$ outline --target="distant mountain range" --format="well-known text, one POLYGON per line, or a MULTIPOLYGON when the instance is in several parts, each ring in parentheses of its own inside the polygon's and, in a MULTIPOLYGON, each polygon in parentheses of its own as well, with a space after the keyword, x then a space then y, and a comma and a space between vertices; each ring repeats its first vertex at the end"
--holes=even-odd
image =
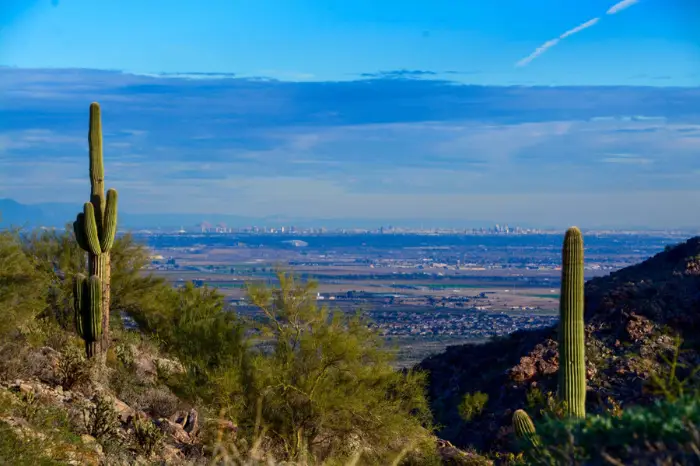
MULTIPOLYGON (((305 219, 291 218, 280 215, 264 217, 252 217, 218 214, 177 213, 167 214, 135 214, 119 211, 119 229, 178 229, 182 227, 188 229, 205 222, 215 226, 221 222, 230 227, 241 227, 254 225, 275 227, 292 225, 299 228, 317 227, 338 228, 378 228, 389 224, 404 227, 421 227, 419 220, 411 221, 389 221, 381 222, 376 220, 358 219, 305 219)), ((12 226, 19 227, 54 227, 61 228, 74 220, 82 205, 67 203, 22 204, 12 199, 0 199, 0 229, 12 226)))
MULTIPOLYGON (((183 227, 187 228, 207 222, 215 226, 220 223, 224 223, 229 226, 260 225, 264 224, 273 225, 287 225, 284 218, 253 218, 238 216, 211 214, 131 214, 127 212, 119 211, 119 229, 163 228, 167 229, 183 227)), ((63 203, 22 204, 12 199, 0 199, 0 228, 14 227, 63 227, 74 220, 82 205, 63 203)))

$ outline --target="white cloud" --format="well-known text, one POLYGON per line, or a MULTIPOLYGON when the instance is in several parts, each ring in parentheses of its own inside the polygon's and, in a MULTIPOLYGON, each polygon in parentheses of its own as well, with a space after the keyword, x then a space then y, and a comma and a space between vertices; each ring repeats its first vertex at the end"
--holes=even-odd
POLYGON ((550 48, 557 44, 562 40, 594 25, 598 22, 600 18, 596 17, 581 24, 563 33, 557 38, 548 41, 536 49, 532 54, 516 63, 516 66, 521 67, 526 65, 550 48))
POLYGON ((639 0, 623 0, 619 2, 618 2, 608 9, 606 13, 607 15, 611 15, 623 10, 639 2, 639 0))
POLYGON ((605 163, 628 164, 646 165, 652 163, 651 159, 645 157, 641 157, 634 154, 629 154, 621 153, 619 154, 608 154, 611 156, 601 159, 605 163))

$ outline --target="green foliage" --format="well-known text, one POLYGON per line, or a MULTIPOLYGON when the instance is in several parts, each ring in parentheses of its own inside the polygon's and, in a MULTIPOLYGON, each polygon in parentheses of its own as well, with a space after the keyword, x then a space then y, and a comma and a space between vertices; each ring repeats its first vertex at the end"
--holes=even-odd
POLYGON ((14 332, 29 323, 44 310, 49 282, 48 277, 40 268, 36 259, 24 252, 20 236, 11 232, 0 232, 0 346, 2 342, 2 337, 14 332))
POLYGON ((661 370, 651 372, 651 376, 646 388, 654 395, 662 397, 667 400, 674 401, 685 396, 687 394, 698 394, 696 375, 700 372, 700 365, 692 368, 680 360, 683 341, 679 336, 676 336, 672 353, 670 358, 663 354, 660 354, 663 364, 661 370), (687 377, 679 377, 678 374, 679 369, 688 371, 687 377))
POLYGON ((577 417, 585 417, 586 379, 585 353, 584 316, 584 251, 582 234, 578 228, 572 227, 567 230, 564 241, 562 253, 562 270, 559 333, 559 398, 566 403, 568 414, 577 417))
POLYGON ((458 406, 458 410, 461 418, 468 422, 482 413, 489 399, 488 394, 478 391, 479 392, 465 394, 462 400, 458 406))
POLYGON ((239 391, 241 371, 246 350, 244 339, 244 327, 235 314, 225 309, 224 297, 215 290, 206 287, 196 288, 190 283, 181 288, 175 289, 157 284, 150 289, 155 292, 150 296, 153 301, 148 300, 149 294, 144 295, 142 302, 147 302, 148 308, 133 309, 131 313, 142 328, 160 343, 162 349, 175 356, 184 363, 187 370, 186 374, 166 376, 172 389, 184 397, 194 400, 200 399, 210 403, 227 397, 226 393, 239 391))
POLYGON ((42 440, 38 438, 26 438, 20 435, 4 422, 0 421, 0 464, 4 464, 18 466, 61 466, 66 463, 58 459, 51 458, 45 451, 42 440))
POLYGON ((529 409, 542 409, 546 403, 546 399, 545 395, 539 387, 532 387, 527 390, 526 395, 526 404, 529 409))
POLYGON ((273 290, 260 286, 249 286, 249 298, 265 315, 258 328, 266 346, 252 352, 249 367, 243 367, 242 393, 230 392, 231 399, 243 396, 245 404, 238 414, 238 424, 244 434, 255 437, 261 427, 250 421, 259 417, 261 425, 266 428, 267 438, 278 459, 298 460, 310 455, 318 459, 350 457, 361 450, 364 456, 380 462, 408 445, 420 443, 427 434, 422 425, 430 425, 430 414, 425 396, 425 374, 412 371, 400 374, 391 368, 392 353, 386 350, 380 337, 359 314, 352 316, 339 312, 331 313, 327 307, 317 307, 313 283, 297 283, 292 276, 279 272, 279 288, 273 290))
POLYGON ((87 433, 92 436, 101 441, 105 441, 116 437, 118 428, 120 427, 120 422, 116 411, 112 399, 102 394, 97 394, 93 399, 93 404, 83 407, 82 414, 82 418, 84 427, 87 433))
POLYGON ((165 435, 151 420, 139 417, 136 417, 133 421, 133 428, 132 432, 134 441, 139 450, 147 457, 150 457, 162 443, 165 435))
POLYGON ((538 461, 547 464, 691 464, 700 446, 700 398, 682 397, 674 401, 658 400, 648 407, 638 406, 630 407, 617 416, 608 414, 589 416, 583 419, 572 418, 560 419, 546 418, 537 425, 537 433, 545 448, 544 452, 538 452, 538 461))
POLYGON ((91 367, 89 361, 86 361, 85 354, 72 345, 68 345, 61 353, 55 371, 59 385, 64 389, 68 390, 85 385, 89 382, 91 374, 91 367))
POLYGON ((147 316, 156 316, 166 311, 170 303, 168 296, 171 296, 173 290, 170 285, 162 279, 149 274, 142 274, 143 268, 150 263, 148 251, 144 245, 134 240, 132 234, 128 233, 116 239, 110 251, 111 281, 110 311, 111 325, 122 326, 121 315, 127 315, 132 316, 141 327, 148 333, 150 330, 147 316))
POLYGON ((54 230, 34 230, 23 235, 21 243, 26 254, 35 260, 38 270, 48 277, 47 289, 48 293, 46 305, 42 316, 51 318, 65 329, 71 329, 73 325, 73 307, 72 288, 75 274, 87 272, 84 253, 76 244, 72 233, 68 230, 61 232, 54 230))
POLYGON ((31 392, 14 394, 10 392, 0 390, 0 464, 17 465, 63 465, 85 456, 91 456, 91 452, 80 442, 80 437, 73 432, 74 426, 71 419, 66 411, 51 404, 40 395, 31 392))
POLYGON ((530 411, 536 413, 541 417, 563 418, 567 415, 566 402, 560 400, 550 391, 544 392, 543 393, 539 387, 531 387, 526 393, 526 405, 530 411))
MULTIPOLYGON (((74 317, 73 296, 74 277, 78 274, 87 274, 84 252, 78 246, 73 232, 68 229, 62 232, 51 230, 34 231, 16 238, 30 261, 34 263, 39 274, 47 276, 46 287, 48 294, 41 315, 54 319, 64 330, 73 330, 76 325, 74 317)), ((168 305, 162 301, 162 296, 171 293, 171 287, 161 279, 142 274, 141 270, 149 262, 147 248, 134 240, 132 234, 126 234, 115 239, 110 253, 111 283, 111 324, 120 327, 122 314, 133 314, 137 317, 144 314, 155 314, 168 305)))

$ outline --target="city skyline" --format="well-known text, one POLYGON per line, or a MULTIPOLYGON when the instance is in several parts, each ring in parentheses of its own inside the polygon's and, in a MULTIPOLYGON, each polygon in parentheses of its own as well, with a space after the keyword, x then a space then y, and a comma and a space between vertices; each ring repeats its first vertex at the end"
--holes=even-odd
POLYGON ((119 189, 123 210, 133 214, 208 215, 384 223, 491 224, 503 218, 522 225, 671 228, 695 226, 700 195, 696 180, 700 170, 700 41, 688 21, 691 2, 646 0, 614 2, 513 2, 510 8, 451 2, 387 2, 375 7, 366 2, 291 2, 263 16, 265 2, 214 2, 206 12, 188 1, 137 3, 104 1, 103 21, 86 21, 97 14, 94 4, 79 0, 12 2, 0 24, 0 119, 0 195, 26 204, 56 202, 80 205, 87 189, 87 110, 91 100, 102 104, 107 186, 119 189), (151 26, 155 13, 163 11, 157 34, 151 26))

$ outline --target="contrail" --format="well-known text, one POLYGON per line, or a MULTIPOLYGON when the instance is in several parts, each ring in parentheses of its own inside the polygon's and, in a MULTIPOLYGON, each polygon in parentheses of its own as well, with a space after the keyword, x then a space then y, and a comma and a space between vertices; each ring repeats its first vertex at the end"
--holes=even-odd
POLYGON ((598 22, 600 18, 596 17, 568 31, 567 31, 560 36, 559 39, 563 39, 574 34, 594 25, 598 22))
MULTIPOLYGON (((596 17, 577 26, 563 33, 557 38, 547 41, 535 50, 532 54, 516 63, 516 67, 521 67, 526 65, 550 48, 559 43, 561 40, 579 32, 596 24, 600 18, 596 17)), ((630 0, 623 0, 628 1, 630 0)))
POLYGON ((608 9, 606 13, 607 15, 611 15, 623 10, 639 2, 639 0, 622 0, 614 5, 608 9))
MULTIPOLYGON (((532 54, 516 63, 516 67, 521 67, 528 64, 547 50, 560 42, 561 40, 592 26, 596 24, 600 19, 598 16, 578 26, 563 33, 559 37, 546 42, 536 49, 532 54)), ((639 0, 622 0, 612 6, 606 11, 606 15, 610 15, 615 14, 639 2, 639 0)))

